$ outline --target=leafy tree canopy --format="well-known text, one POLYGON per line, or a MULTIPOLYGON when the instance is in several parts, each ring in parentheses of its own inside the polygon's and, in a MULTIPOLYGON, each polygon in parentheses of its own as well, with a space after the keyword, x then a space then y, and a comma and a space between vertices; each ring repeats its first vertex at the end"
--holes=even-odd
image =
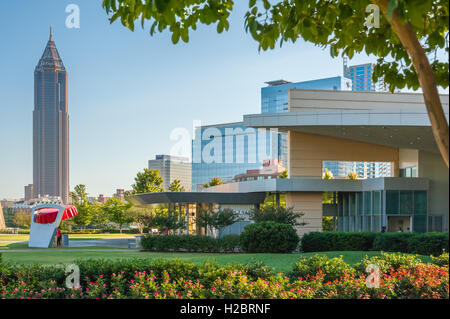
POLYGON ((134 195, 135 194, 143 193, 160 192, 165 192, 164 188, 161 186, 163 183, 163 178, 159 174, 159 170, 145 168, 143 172, 138 172, 135 180, 135 184, 132 185, 134 195))
POLYGON ((172 183, 170 184, 168 188, 170 192, 184 192, 185 190, 184 186, 181 185, 181 181, 177 179, 174 179, 172 183))
MULTIPOLYGON (((261 50, 273 49, 278 42, 280 46, 287 41, 296 42, 299 38, 324 48, 328 47, 333 58, 340 55, 352 58, 356 52, 376 56, 378 60, 372 78, 376 83, 381 77, 392 93, 397 88, 422 89, 435 140, 444 161, 449 167, 449 139, 448 126, 436 86, 447 88, 449 84, 449 0, 270 0, 248 0, 248 10, 245 15, 245 28, 258 43, 261 50), (378 26, 373 26, 373 18, 367 19, 370 12, 365 11, 369 5, 375 5, 378 11, 378 26), (437 52, 446 51, 446 58, 439 60, 437 52)), ((172 35, 172 42, 176 43, 181 39, 188 43, 190 30, 196 30, 198 24, 217 24, 217 33, 229 29, 229 17, 234 5, 234 0, 103 0, 103 7, 110 16, 111 24, 119 18, 123 25, 133 31, 138 20, 144 28, 146 20, 151 23, 150 35, 169 29, 172 35)))
MULTIPOLYGON (((281 45, 287 41, 296 42, 299 38, 323 47, 328 46, 332 56, 344 55, 352 58, 355 53, 364 52, 378 57, 378 63, 373 76, 376 81, 382 76, 391 89, 409 87, 417 90, 420 86, 417 76, 407 52, 386 19, 380 15, 380 23, 378 28, 366 26, 367 15, 366 9, 371 3, 388 2, 390 14, 395 10, 402 21, 410 23, 416 36, 421 42, 425 50, 433 59, 432 66, 438 86, 448 87, 448 60, 440 61, 433 56, 438 49, 445 49, 448 53, 448 34, 449 4, 447 0, 382 0, 378 1, 360 0, 284 0, 280 1, 258 0, 250 0, 245 18, 245 28, 258 43, 261 50, 274 49, 277 43, 281 45)), ((180 41, 189 42, 189 32, 197 29, 198 24, 216 24, 218 34, 229 29, 229 18, 234 5, 234 0, 186 0, 182 1, 168 0, 103 0, 103 7, 110 16, 111 24, 119 18, 124 26, 134 31, 136 22, 140 22, 143 28, 146 20, 151 23, 150 36, 168 29, 172 36, 173 43, 180 41)))

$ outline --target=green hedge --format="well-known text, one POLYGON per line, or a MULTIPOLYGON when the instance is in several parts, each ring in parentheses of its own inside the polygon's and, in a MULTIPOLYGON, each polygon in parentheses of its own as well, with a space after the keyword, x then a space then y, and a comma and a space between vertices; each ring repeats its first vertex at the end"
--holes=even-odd
POLYGON ((261 222, 247 225, 244 230, 240 235, 241 239, 240 241, 241 247, 245 252, 256 253, 289 253, 298 248, 299 238, 295 230, 291 225, 278 223, 271 221, 261 222))
POLYGON ((366 251, 370 250, 411 253, 425 255, 432 255, 436 256, 441 254, 443 250, 449 251, 449 237, 448 233, 389 233, 337 232, 311 232, 303 236, 301 240, 301 249, 305 252, 330 251, 366 251))
POLYGON ((304 252, 333 251, 364 251, 371 250, 373 246, 373 242, 377 234, 376 233, 360 232, 311 232, 304 235, 301 240, 301 247, 304 252))
POLYGON ((200 252, 231 252, 238 248, 239 248, 239 235, 227 235, 220 238, 215 238, 204 236, 182 235, 148 235, 141 239, 141 243, 142 247, 147 250, 158 251, 177 251, 200 252))

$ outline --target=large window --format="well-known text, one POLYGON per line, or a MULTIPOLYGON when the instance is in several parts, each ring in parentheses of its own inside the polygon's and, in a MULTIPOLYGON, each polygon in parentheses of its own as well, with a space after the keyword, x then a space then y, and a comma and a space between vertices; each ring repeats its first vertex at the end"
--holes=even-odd
POLYGON ((399 214, 399 191, 386 191, 386 214, 399 214))
POLYGON ((413 192, 411 191, 401 191, 400 194, 400 214, 407 215, 412 215, 413 213, 413 192))
POLYGON ((414 194, 414 214, 417 215, 426 215, 427 213, 427 192, 425 191, 415 191, 414 194))

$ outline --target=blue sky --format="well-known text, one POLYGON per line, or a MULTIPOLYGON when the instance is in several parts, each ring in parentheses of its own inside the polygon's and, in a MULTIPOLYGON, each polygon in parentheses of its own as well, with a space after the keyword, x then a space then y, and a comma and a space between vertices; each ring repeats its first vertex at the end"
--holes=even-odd
MULTIPOLYGON (((258 52, 258 46, 245 31, 243 18, 247 1, 239 1, 232 15, 230 31, 219 35, 214 26, 201 26, 196 32, 191 34, 189 43, 172 44, 168 32, 151 37, 139 27, 133 33, 117 22, 110 26, 100 0, 3 0, 0 9, 0 198, 23 198, 23 186, 32 182, 32 121, 33 99, 33 72, 49 37, 49 24, 53 25, 54 40, 68 72, 69 80, 70 147, 70 180, 71 188, 80 183, 87 185, 89 193, 94 196, 102 193, 109 197, 117 188, 129 189, 136 172, 143 169, 155 154, 168 153, 174 142, 168 138, 174 128, 184 127, 191 131, 193 120, 199 120, 204 124, 240 121, 243 114, 258 113, 260 109, 260 89, 266 81, 278 79, 298 81, 342 75, 342 59, 332 59, 327 51, 301 41, 267 52, 258 52), (80 29, 68 29, 65 25, 67 4, 76 3, 80 9, 80 29)), ((350 60, 351 64, 373 62, 374 58, 360 56, 350 60)))

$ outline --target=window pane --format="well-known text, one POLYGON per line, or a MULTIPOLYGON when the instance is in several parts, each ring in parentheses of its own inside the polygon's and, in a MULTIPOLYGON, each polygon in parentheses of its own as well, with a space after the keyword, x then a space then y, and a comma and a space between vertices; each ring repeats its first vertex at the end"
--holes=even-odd
POLYGON ((362 215, 363 213, 363 193, 359 192, 358 194, 357 192, 357 215, 362 215))
POLYGON ((381 191, 374 191, 373 194, 373 213, 374 215, 378 215, 381 214, 381 191))
POLYGON ((371 192, 364 192, 364 214, 366 215, 370 215, 371 213, 371 192))
POLYGON ((414 214, 417 215, 425 215, 427 212, 427 192, 425 191, 415 191, 414 194, 414 214))
POLYGON ((386 214, 399 214, 399 191, 386 191, 386 214))
POLYGON ((412 215, 413 211, 413 192, 411 191, 401 191, 400 194, 400 214, 403 214, 412 215))
POLYGON ((427 226, 427 217, 424 215, 415 215, 413 219, 414 225, 414 232, 426 232, 427 226))

